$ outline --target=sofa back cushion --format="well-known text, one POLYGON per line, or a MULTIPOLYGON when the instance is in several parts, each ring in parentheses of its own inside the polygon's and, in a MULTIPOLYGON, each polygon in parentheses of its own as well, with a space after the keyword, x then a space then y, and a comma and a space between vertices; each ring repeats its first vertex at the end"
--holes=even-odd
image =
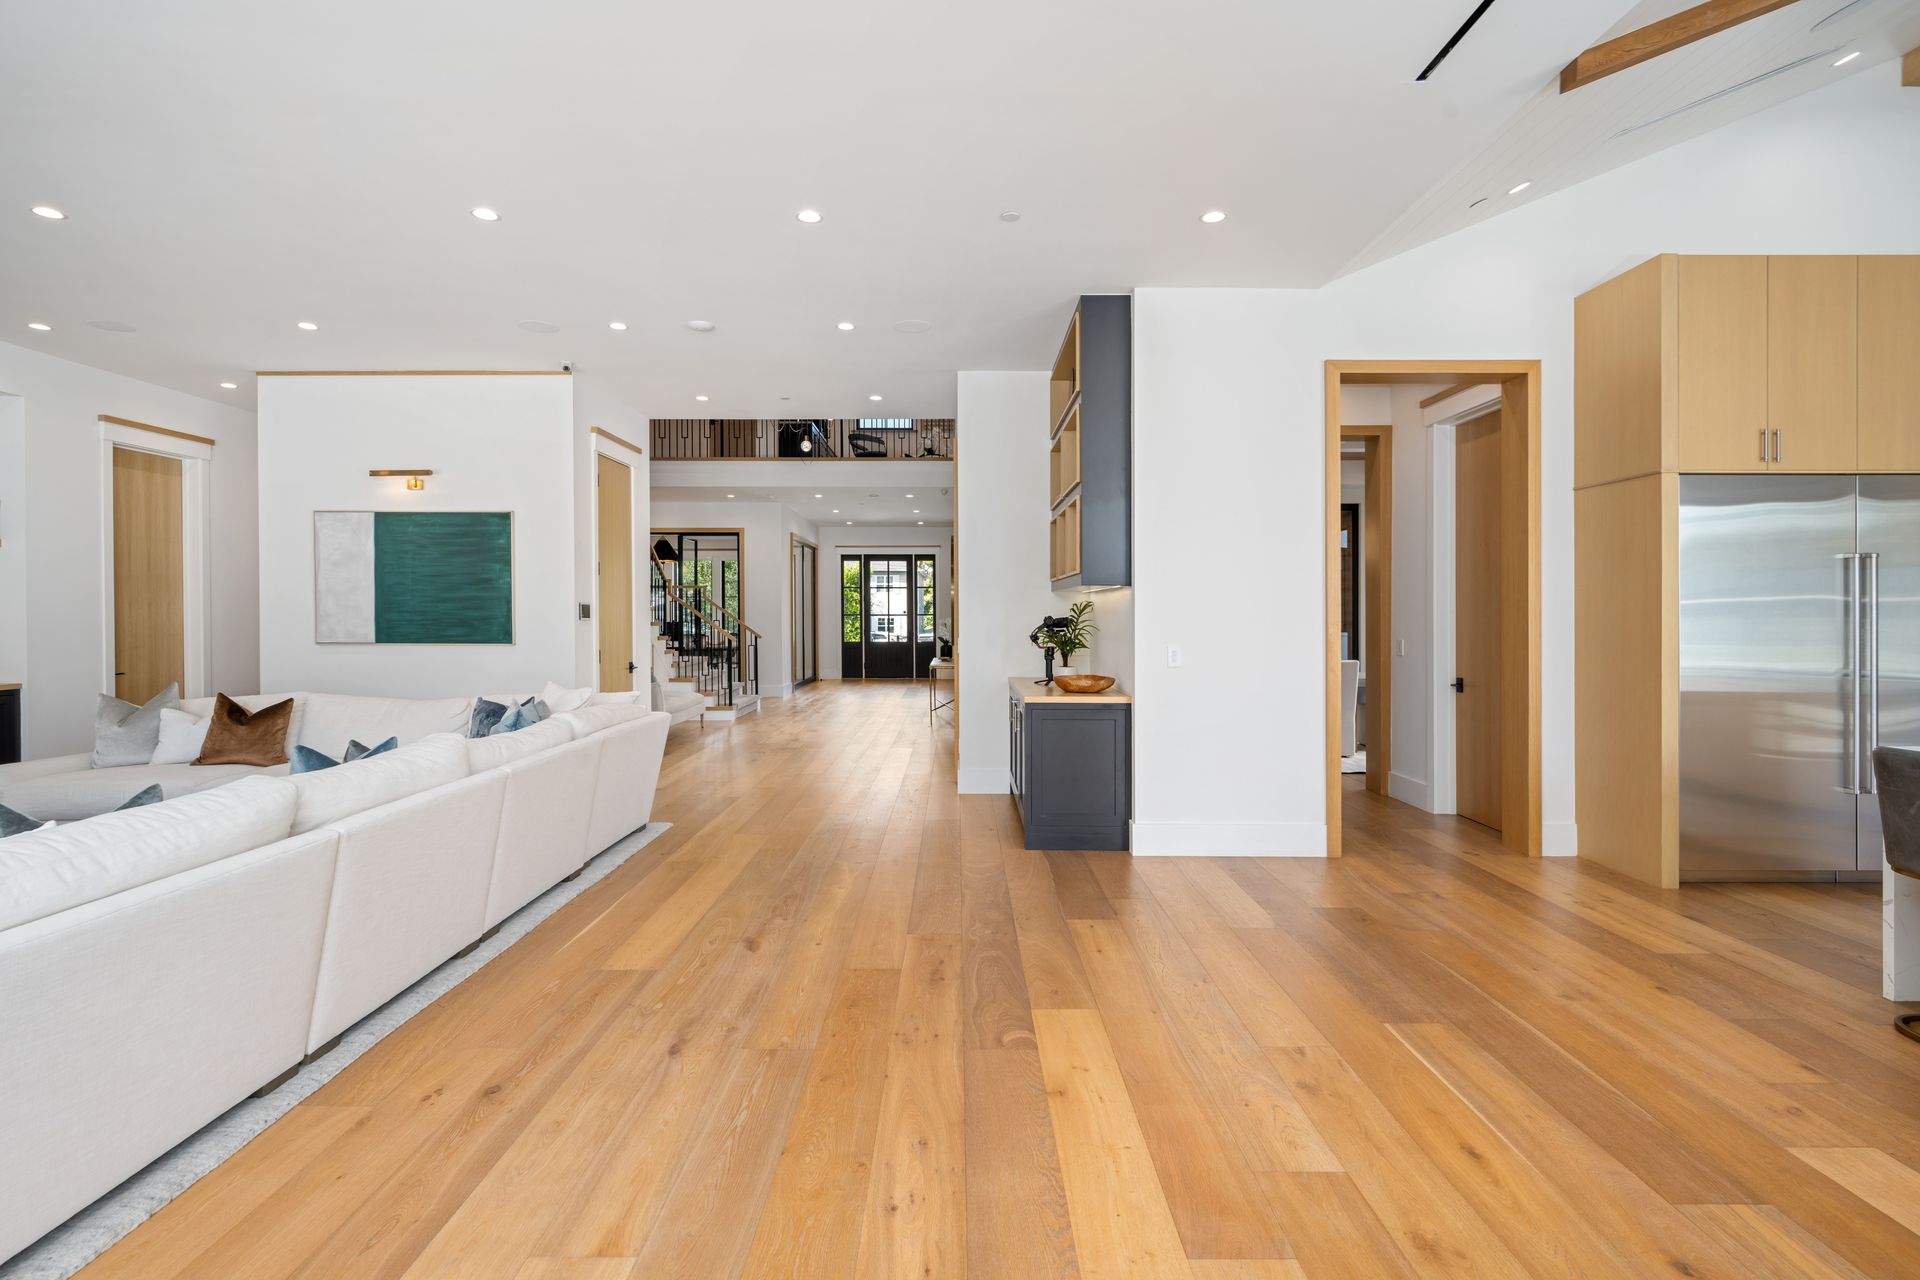
POLYGON ((293 834, 303 833, 335 821, 469 776, 465 739, 456 734, 431 734, 412 744, 340 767, 297 775, 287 780, 296 791, 296 804, 292 819, 293 834))
POLYGON ((12 837, 0 844, 0 929, 5 929, 287 838, 293 820, 296 796, 293 782, 283 778, 247 777, 217 789, 12 837))
POLYGON ((315 693, 307 694, 305 714, 294 741, 335 759, 342 759, 350 739, 372 745, 394 736, 403 747, 434 734, 463 732, 474 700, 467 698, 409 699, 315 693))
POLYGON ((575 739, 583 738, 620 724, 644 718, 652 713, 643 701, 587 706, 575 711, 556 714, 552 719, 570 726, 575 739))
POLYGON ((531 755, 565 745, 574 739, 573 727, 565 722, 551 718, 533 726, 507 733, 495 733, 483 737, 466 739, 469 773, 479 773, 531 755))

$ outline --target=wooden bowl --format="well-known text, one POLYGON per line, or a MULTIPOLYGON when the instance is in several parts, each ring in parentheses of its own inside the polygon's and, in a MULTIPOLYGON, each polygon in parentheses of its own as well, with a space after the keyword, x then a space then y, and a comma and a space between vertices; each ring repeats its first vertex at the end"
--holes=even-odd
POLYGON ((1072 694, 1097 694, 1105 691, 1115 683, 1115 677, 1099 675, 1073 674, 1075 675, 1056 675, 1053 682, 1065 692, 1072 694))

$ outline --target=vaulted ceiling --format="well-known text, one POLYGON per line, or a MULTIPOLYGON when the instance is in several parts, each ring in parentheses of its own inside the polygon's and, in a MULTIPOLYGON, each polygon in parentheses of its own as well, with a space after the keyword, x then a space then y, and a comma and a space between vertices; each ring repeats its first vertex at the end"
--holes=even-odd
POLYGON ((1474 8, 1473 0, 1356 0, 1312 5, 1261 0, 975 0, 946 6, 875 0, 664 5, 615 1, 285 4, 216 0, 169 5, 69 0, 0 6, 0 338, 213 398, 250 403, 255 368, 551 367, 571 360, 613 411, 660 416, 950 415, 956 368, 1039 368, 1050 357, 1074 295, 1150 285, 1312 286, 1507 208, 1517 181, 1528 199, 1886 57, 1920 3, 1864 0, 1823 32, 1808 30, 1844 0, 1810 0, 1561 98, 1552 87, 1562 66, 1598 38, 1679 6, 1623 0, 1498 0, 1424 84, 1413 78, 1474 8), (1620 138, 1618 130, 1819 45, 1855 41, 1868 51, 1849 68, 1817 63, 1620 138))

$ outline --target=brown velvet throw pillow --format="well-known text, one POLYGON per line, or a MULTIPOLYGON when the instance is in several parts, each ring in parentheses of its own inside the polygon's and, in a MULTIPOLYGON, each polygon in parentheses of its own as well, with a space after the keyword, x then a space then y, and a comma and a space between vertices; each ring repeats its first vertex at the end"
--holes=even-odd
POLYGON ((251 713, 222 692, 217 695, 201 753, 192 763, 196 765, 231 764, 269 766, 288 762, 285 744, 293 709, 293 700, 289 698, 251 713))

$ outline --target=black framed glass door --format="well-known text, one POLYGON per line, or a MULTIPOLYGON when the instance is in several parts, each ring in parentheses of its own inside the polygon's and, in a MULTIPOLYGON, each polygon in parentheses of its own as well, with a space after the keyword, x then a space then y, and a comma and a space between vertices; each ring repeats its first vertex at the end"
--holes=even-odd
MULTIPOLYGON (((923 672, 933 650, 932 624, 928 622, 924 658, 919 640, 921 613, 914 588, 917 557, 899 553, 843 554, 842 558, 841 597, 842 677, 848 679, 909 679, 923 672)), ((931 557, 925 579, 931 591, 931 557)))
POLYGON ((792 682, 796 687, 818 680, 817 644, 819 628, 818 609, 818 548, 813 544, 795 537, 790 542, 792 621, 792 682))

